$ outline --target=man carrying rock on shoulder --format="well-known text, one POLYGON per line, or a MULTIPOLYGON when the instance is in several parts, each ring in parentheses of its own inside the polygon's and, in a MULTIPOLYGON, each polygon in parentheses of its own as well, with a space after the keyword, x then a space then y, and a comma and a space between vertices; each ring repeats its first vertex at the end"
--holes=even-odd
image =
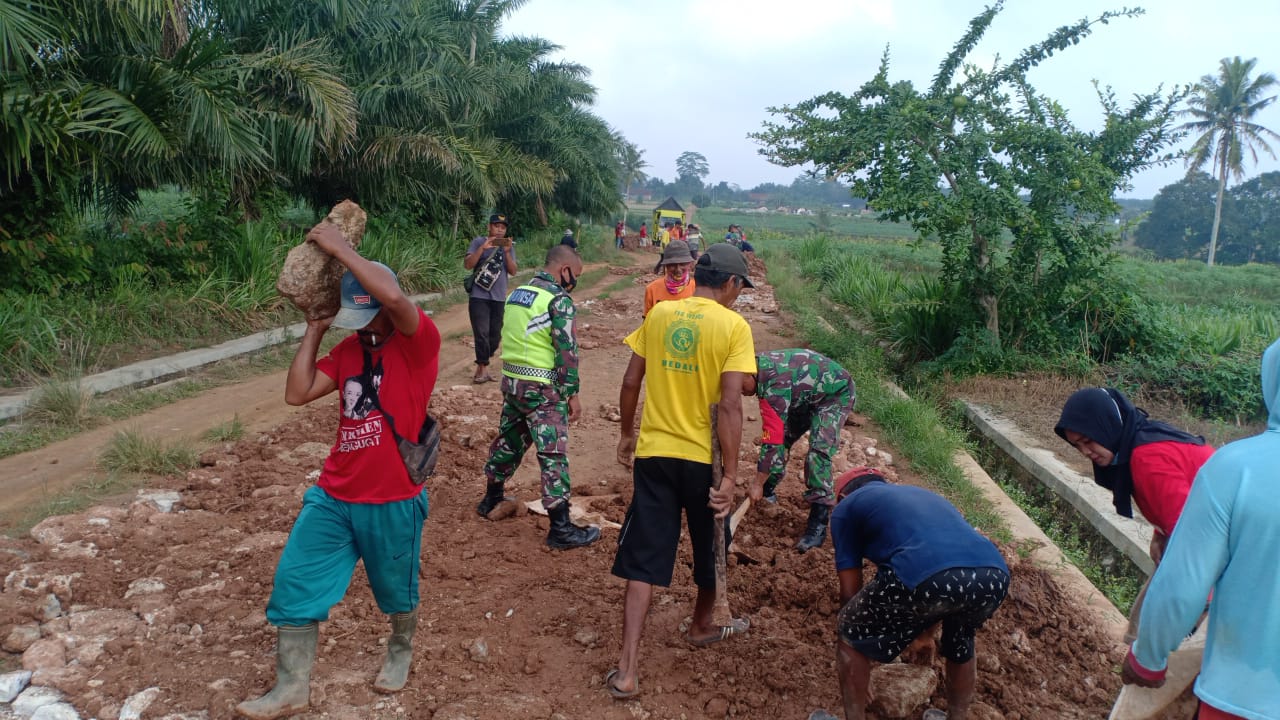
POLYGON ((428 512, 427 490, 410 478, 398 446, 397 433, 416 440, 424 423, 437 376, 441 337, 435 325, 401 290, 393 272, 384 265, 366 260, 350 247, 336 226, 322 224, 311 230, 306 238, 348 268, 341 281, 341 309, 334 317, 310 320, 286 379, 285 400, 290 405, 305 405, 354 382, 363 392, 343 393, 336 439, 316 484, 305 492, 303 504, 279 560, 265 616, 278 632, 275 686, 264 696, 238 704, 235 712, 253 720, 274 720, 309 708, 311 671, 315 660, 319 625, 345 594, 357 561, 362 561, 377 605, 392 620, 385 661, 372 687, 379 692, 396 692, 405 686, 410 668, 419 599, 418 584, 422 528, 428 512), (330 325, 355 331, 317 361, 318 346, 330 325))

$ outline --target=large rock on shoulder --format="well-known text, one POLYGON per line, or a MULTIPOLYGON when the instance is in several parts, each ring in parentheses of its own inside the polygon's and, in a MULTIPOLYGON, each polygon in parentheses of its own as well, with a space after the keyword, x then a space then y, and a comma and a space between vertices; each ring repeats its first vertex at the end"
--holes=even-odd
MULTIPOLYGON (((332 316, 337 313, 340 303, 340 281, 345 268, 313 243, 305 241, 289 251, 276 284, 277 290, 303 312, 307 319, 318 319, 332 316)), ((353 249, 358 249, 365 229, 366 213, 349 199, 338 204, 322 222, 337 226, 353 249)))

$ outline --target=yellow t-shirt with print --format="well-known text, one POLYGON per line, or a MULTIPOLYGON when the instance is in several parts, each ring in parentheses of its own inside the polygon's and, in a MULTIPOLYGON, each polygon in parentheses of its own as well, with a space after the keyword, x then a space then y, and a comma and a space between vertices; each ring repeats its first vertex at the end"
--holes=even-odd
POLYGON ((709 464, 712 458, 709 405, 720 400, 720 375, 725 372, 756 373, 756 363, 751 327, 739 314, 707 298, 692 297, 658 303, 650 311, 642 325, 625 339, 625 344, 646 361, 645 379, 646 393, 635 457, 655 457, 676 458, 709 464))

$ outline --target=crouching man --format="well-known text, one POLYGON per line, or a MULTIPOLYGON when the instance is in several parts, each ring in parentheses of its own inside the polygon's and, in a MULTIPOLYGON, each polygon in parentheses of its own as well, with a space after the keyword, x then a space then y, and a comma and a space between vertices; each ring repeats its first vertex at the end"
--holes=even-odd
POLYGON ((996 546, 972 528, 956 508, 938 494, 919 487, 891 484, 873 470, 862 466, 846 472, 836 482, 837 507, 832 514, 832 534, 843 607, 838 616, 837 664, 846 720, 865 720, 872 662, 890 663, 921 634, 941 621, 942 627, 940 654, 946 659, 947 715, 948 720, 967 720, 976 680, 975 632, 991 617, 1005 598, 1009 582, 1008 569, 996 546), (864 557, 878 566, 874 577, 864 588, 862 570, 864 557))

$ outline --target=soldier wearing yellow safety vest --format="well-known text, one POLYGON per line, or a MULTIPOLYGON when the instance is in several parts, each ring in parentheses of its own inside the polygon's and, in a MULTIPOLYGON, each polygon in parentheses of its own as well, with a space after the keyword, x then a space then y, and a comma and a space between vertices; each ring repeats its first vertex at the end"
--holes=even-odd
POLYGON ((560 550, 588 545, 600 538, 599 527, 577 528, 569 519, 570 481, 567 456, 569 422, 580 417, 577 343, 574 325, 575 307, 569 295, 583 264, 575 249, 563 244, 549 248, 544 266, 529 283, 512 290, 505 303, 502 343, 503 377, 501 387, 504 399, 498 435, 492 443, 484 470, 487 480, 486 494, 477 506, 477 513, 488 518, 506 514, 493 512, 503 504, 515 501, 504 495, 505 482, 514 474, 531 443, 535 447, 541 471, 543 505, 552 519, 546 545, 560 550))

